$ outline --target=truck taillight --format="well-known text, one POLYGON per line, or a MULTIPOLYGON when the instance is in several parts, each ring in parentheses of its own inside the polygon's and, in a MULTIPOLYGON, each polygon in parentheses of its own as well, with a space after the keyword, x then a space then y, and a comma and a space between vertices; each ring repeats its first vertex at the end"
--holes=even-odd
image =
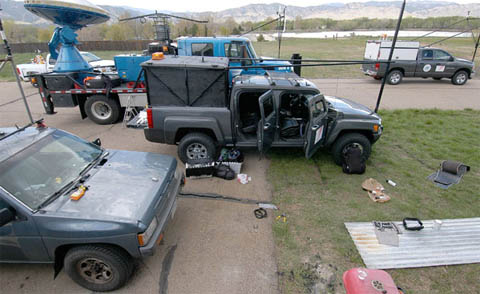
POLYGON ((152 108, 147 108, 146 110, 147 116, 147 118, 148 128, 153 129, 154 126, 153 125, 152 108))
POLYGON ((17 74, 20 75, 21 75, 21 73, 18 67, 16 67, 17 74))
POLYGON ((376 63, 375 65, 375 69, 378 70, 380 66, 380 63, 376 63))

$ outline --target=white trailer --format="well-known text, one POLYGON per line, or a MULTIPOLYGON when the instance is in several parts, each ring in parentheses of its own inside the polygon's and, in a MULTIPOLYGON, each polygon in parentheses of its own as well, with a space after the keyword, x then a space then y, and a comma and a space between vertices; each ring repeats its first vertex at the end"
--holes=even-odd
MULTIPOLYGON (((365 50, 364 59, 369 60, 388 60, 389 55, 392 44, 392 41, 374 40, 369 40, 366 44, 365 50)), ((392 58, 393 61, 398 60, 416 60, 419 48, 420 48, 420 43, 415 41, 397 41, 395 47, 392 58)))

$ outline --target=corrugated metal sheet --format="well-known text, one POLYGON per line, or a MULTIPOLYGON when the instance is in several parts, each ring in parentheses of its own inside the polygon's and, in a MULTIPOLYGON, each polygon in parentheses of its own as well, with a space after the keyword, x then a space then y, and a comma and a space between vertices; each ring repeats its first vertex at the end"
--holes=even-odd
POLYGON ((433 228, 433 220, 422 221, 425 228, 420 231, 406 231, 403 227, 402 222, 394 222, 403 233, 399 235, 399 246, 397 247, 379 244, 376 237, 373 224, 370 222, 352 223, 344 223, 351 236, 367 268, 376 269, 407 268, 459 264, 480 263, 480 218, 470 218, 468 219, 450 219, 442 220, 443 223, 438 231, 433 228))

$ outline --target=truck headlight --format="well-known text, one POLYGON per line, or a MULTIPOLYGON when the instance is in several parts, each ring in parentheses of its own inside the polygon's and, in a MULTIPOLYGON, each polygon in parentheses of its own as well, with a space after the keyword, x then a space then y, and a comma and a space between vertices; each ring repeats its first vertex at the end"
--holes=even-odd
POLYGON ((141 233, 137 235, 138 242, 140 246, 144 246, 148 243, 152 236, 158 224, 156 217, 154 217, 152 221, 145 231, 146 232, 141 233))

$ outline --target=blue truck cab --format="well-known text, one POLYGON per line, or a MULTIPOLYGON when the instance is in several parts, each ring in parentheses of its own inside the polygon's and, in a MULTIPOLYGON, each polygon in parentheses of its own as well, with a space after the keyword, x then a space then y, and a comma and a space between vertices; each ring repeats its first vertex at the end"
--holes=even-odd
MULTIPOLYGON (((284 61, 276 61, 265 57, 259 58, 256 53, 249 39, 242 37, 182 37, 177 40, 177 54, 180 56, 192 56, 225 57, 229 58, 229 66, 233 67, 248 66, 253 66, 252 68, 234 69, 230 69, 229 76, 230 83, 235 76, 244 74, 255 75, 263 75, 266 71, 293 72, 293 68, 290 62, 284 61)), ((143 77, 139 75, 141 71, 140 63, 150 60, 152 56, 144 55, 131 54, 127 55, 119 55, 114 57, 115 65, 122 81, 127 82, 136 81, 138 77, 143 82, 143 77)))
POLYGON ((290 63, 285 61, 276 61, 258 57, 249 39, 242 37, 182 37, 177 40, 178 55, 185 56, 203 56, 226 57, 230 59, 229 66, 233 67, 240 66, 262 66, 258 68, 254 67, 241 69, 230 69, 230 81, 234 77, 241 74, 264 74, 266 70, 284 72, 292 72, 293 70, 290 63))

